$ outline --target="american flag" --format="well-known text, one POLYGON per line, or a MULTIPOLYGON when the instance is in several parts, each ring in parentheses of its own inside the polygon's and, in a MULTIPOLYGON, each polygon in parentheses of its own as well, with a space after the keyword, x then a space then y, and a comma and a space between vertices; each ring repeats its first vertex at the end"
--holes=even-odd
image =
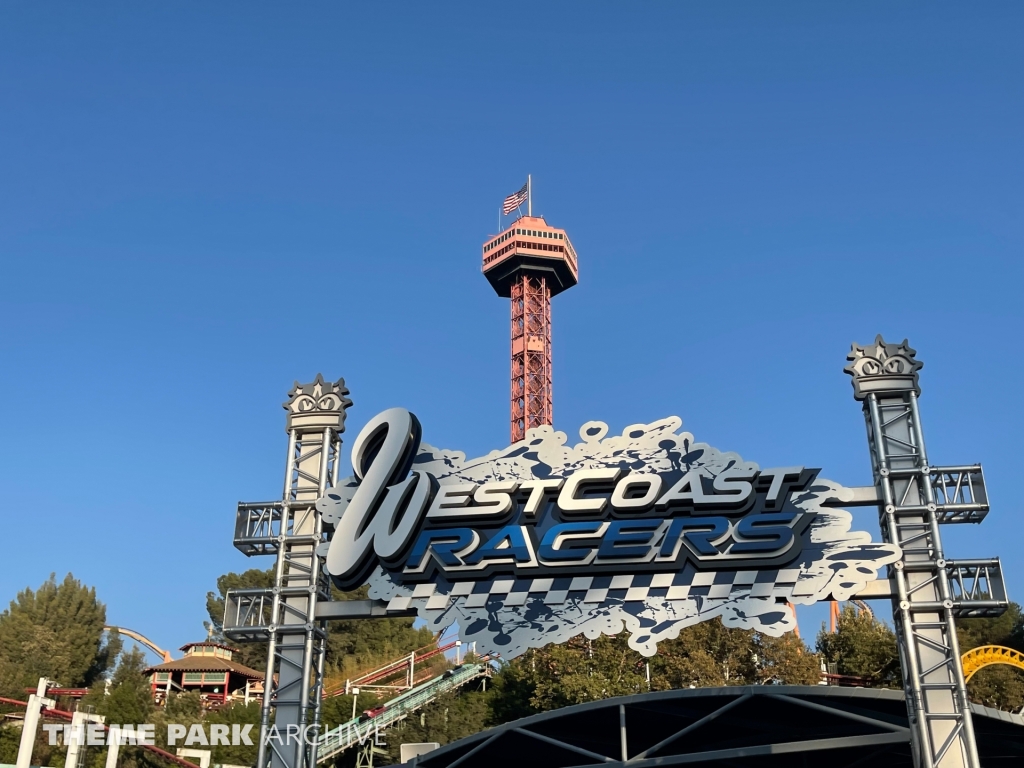
POLYGON ((503 205, 503 214, 507 215, 527 200, 529 183, 526 183, 520 190, 505 198, 503 205))

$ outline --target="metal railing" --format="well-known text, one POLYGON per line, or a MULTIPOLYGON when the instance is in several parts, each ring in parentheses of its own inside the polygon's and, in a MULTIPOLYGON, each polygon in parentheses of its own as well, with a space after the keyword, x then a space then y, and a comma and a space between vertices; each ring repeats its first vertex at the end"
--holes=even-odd
POLYGON ((322 763, 329 760, 344 750, 373 739, 376 734, 398 722, 444 693, 458 688, 480 677, 490 677, 494 671, 487 662, 466 664, 457 669, 448 671, 434 679, 386 703, 383 711, 370 718, 356 718, 325 733, 318 739, 317 762, 322 763))

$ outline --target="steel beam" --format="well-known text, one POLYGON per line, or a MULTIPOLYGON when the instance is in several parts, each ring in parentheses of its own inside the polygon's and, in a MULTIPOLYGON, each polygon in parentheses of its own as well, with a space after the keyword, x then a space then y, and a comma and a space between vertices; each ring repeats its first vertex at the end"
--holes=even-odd
POLYGON ((246 555, 275 555, 273 588, 233 590, 226 595, 223 633, 238 642, 268 642, 268 654, 256 768, 311 768, 316 765, 316 738, 302 739, 308 728, 315 732, 319 727, 327 631, 325 619, 318 616, 317 605, 330 600, 330 582, 316 548, 325 540, 322 519, 314 504, 337 479, 345 411, 351 404, 344 381, 325 382, 319 374, 313 383, 295 385, 283 407, 288 411, 288 445, 282 501, 238 504, 234 545, 246 555), (297 731, 301 738, 287 738, 297 731))
POLYGON ((341 620, 383 618, 406 618, 418 616, 417 609, 413 608, 402 610, 388 610, 388 601, 380 600, 347 600, 317 603, 316 616, 319 620, 341 620))
POLYGON ((875 483, 880 501, 880 525, 883 539, 902 548, 902 559, 889 568, 888 577, 912 738, 915 765, 919 768, 979 768, 979 761, 954 619, 959 615, 991 615, 1005 609, 1005 595, 997 560, 960 569, 958 564, 945 558, 938 525, 945 522, 980 522, 989 509, 980 466, 934 468, 928 464, 918 403, 920 362, 908 344, 886 344, 880 335, 872 345, 853 345, 845 371, 853 376, 854 395, 863 405, 875 483))
POLYGON ((551 292, 545 276, 523 272, 511 286, 511 442, 515 443, 525 438, 528 429, 553 423, 551 333, 551 292))

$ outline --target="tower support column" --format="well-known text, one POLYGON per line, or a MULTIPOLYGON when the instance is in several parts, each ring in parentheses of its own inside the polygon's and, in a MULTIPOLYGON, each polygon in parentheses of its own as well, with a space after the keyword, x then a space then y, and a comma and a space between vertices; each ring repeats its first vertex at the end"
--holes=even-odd
POLYGON ((47 707, 53 707, 56 703, 54 699, 45 698, 46 691, 51 682, 45 678, 40 678, 38 684, 36 693, 30 695, 27 704, 22 730, 18 754, 16 760, 16 768, 30 768, 32 754, 42 710, 47 707))
POLYGON ((940 523, 981 522, 989 509, 980 466, 936 467, 929 465, 918 404, 918 370, 923 366, 907 343, 887 344, 879 335, 873 345, 853 345, 845 371, 853 376, 855 398, 863 404, 875 484, 881 501, 879 521, 883 540, 901 547, 901 559, 888 568, 892 607, 911 734, 914 763, 917 768, 979 768, 980 764, 955 624, 955 618, 999 615, 1007 605, 999 561, 955 561, 946 559, 940 535, 940 523))
POLYGON ((317 605, 330 601, 330 582, 317 549, 324 539, 323 521, 314 503, 337 481, 345 411, 351 404, 344 381, 325 382, 319 374, 312 384, 296 384, 284 406, 288 413, 288 445, 283 498, 280 502, 239 504, 236 520, 235 546, 247 555, 276 555, 272 589, 229 590, 225 600, 224 635, 238 642, 268 642, 268 652, 256 768, 314 768, 317 756, 316 731, 319 727, 327 633, 326 620, 317 616, 317 605))
POLYGON ((524 272, 511 284, 511 443, 525 439, 527 430, 539 426, 553 424, 552 389, 551 318, 551 292, 545 276, 524 272))
POLYGON ((518 219, 505 231, 491 237, 483 246, 482 272, 499 296, 511 299, 511 359, 510 436, 513 443, 524 440, 529 429, 553 424, 552 398, 551 301, 553 297, 578 284, 577 255, 565 231, 547 224, 543 217, 526 216, 518 219))

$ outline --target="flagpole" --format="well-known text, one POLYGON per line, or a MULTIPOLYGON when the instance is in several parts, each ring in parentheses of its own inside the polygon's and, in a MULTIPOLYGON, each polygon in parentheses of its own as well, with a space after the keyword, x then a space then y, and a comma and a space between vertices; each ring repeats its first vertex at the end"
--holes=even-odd
POLYGON ((528 216, 532 217, 532 181, 531 176, 532 175, 528 174, 528 182, 527 186, 528 200, 528 216))

